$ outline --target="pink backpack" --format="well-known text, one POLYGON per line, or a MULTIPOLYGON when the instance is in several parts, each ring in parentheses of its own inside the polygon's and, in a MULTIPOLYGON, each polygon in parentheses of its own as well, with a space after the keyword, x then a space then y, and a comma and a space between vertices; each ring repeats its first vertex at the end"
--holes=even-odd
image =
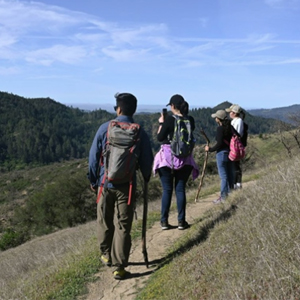
POLYGON ((244 158, 245 156, 245 148, 242 142, 241 143, 241 139, 238 135, 234 133, 230 141, 230 146, 229 159, 232 161, 238 161, 244 158))

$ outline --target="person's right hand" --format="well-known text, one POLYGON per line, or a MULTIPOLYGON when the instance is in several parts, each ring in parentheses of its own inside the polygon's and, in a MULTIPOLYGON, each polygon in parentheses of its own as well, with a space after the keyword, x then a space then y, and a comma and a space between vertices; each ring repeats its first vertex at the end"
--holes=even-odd
POLYGON ((90 186, 91 190, 95 193, 97 193, 98 186, 97 188, 97 186, 93 186, 91 183, 90 186))
POLYGON ((163 123, 164 121, 164 116, 162 112, 161 115, 159 119, 158 120, 159 123, 163 123))

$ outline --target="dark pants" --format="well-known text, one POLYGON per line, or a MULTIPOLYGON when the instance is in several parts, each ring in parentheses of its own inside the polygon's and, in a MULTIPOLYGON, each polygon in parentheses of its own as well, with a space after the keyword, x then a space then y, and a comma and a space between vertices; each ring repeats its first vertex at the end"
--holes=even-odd
POLYGON ((174 183, 175 183, 175 191, 177 203, 178 217, 178 221, 185 221, 186 205, 186 193, 185 191, 186 183, 190 175, 192 170, 192 166, 187 165, 178 170, 173 170, 167 167, 163 167, 158 170, 159 175, 161 180, 163 191, 161 207, 161 222, 168 222, 169 212, 170 209, 174 183))
POLYGON ((241 161, 235 161, 234 164, 234 168, 235 172, 234 177, 234 184, 238 183, 242 183, 242 176, 241 161))

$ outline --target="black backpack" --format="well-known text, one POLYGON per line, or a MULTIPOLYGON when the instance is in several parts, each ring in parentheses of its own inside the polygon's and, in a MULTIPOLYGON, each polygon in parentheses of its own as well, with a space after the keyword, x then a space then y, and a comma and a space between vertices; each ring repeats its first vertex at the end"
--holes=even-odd
POLYGON ((248 126, 244 121, 244 132, 242 138, 241 136, 241 141, 245 148, 247 146, 248 130, 248 126))
POLYGON ((191 123, 189 117, 186 116, 182 117, 175 115, 172 116, 175 118, 174 129, 174 134, 172 139, 170 142, 171 150, 172 154, 178 157, 186 157, 192 153, 195 144, 195 140, 192 132, 191 123))

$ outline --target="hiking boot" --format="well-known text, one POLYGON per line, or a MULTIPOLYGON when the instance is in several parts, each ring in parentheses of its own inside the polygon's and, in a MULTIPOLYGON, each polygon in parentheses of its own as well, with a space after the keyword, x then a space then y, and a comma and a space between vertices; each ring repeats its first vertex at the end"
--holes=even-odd
POLYGON ((170 226, 168 222, 161 222, 161 228, 162 230, 166 230, 170 229, 170 226))
POLYGON ((178 224, 178 228, 179 230, 183 230, 188 228, 191 226, 185 221, 179 221, 178 224))
POLYGON ((125 267, 119 267, 113 272, 114 278, 114 279, 121 280, 125 278, 127 273, 124 268, 125 267))
POLYGON ((214 204, 218 204, 226 202, 225 201, 225 199, 220 196, 219 198, 213 201, 214 204))
POLYGON ((104 255, 101 255, 100 259, 103 264, 109 267, 112 265, 111 260, 111 259, 104 255))

